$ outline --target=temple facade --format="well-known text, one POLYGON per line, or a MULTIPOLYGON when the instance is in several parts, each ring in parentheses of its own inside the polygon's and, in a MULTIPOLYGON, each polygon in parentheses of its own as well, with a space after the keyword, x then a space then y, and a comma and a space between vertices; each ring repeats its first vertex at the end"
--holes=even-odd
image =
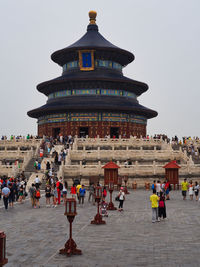
POLYGON ((55 137, 60 134, 64 135, 97 137, 95 136, 104 137, 107 135, 118 137, 119 135, 128 137, 133 136, 145 136, 146 132, 147 120, 157 116, 157 112, 147 108, 139 104, 138 99, 140 95, 148 90, 148 85, 142 82, 136 81, 126 77, 123 74, 123 68, 134 60, 133 54, 114 45, 105 39, 99 32, 96 23, 96 11, 89 11, 90 22, 85 35, 75 43, 63 49, 56 51, 51 55, 51 59, 62 67, 62 75, 54 79, 42 83, 37 86, 37 90, 48 97, 46 104, 28 112, 28 116, 38 119, 38 136, 46 135, 55 137))

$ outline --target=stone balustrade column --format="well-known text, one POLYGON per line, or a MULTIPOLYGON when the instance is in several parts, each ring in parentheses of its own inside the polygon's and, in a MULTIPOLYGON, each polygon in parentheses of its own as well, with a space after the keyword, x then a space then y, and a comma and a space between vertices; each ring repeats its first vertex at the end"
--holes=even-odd
POLYGON ((135 174, 139 173, 138 172, 138 161, 136 159, 135 164, 135 174))
POLYGON ((20 151, 21 153, 20 148, 20 147, 19 145, 17 152, 17 157, 21 156, 20 155, 20 151))
POLYGON ((101 175, 101 161, 99 159, 98 163, 97 170, 98 175, 101 175))
POLYGON ((100 159, 100 147, 98 145, 97 152, 97 159, 100 159))
POLYGON ((154 159, 153 164, 153 173, 155 176, 156 172, 156 163, 154 159))
POLYGON ((83 168, 82 161, 80 161, 79 170, 79 175, 81 176, 83 172, 83 168))

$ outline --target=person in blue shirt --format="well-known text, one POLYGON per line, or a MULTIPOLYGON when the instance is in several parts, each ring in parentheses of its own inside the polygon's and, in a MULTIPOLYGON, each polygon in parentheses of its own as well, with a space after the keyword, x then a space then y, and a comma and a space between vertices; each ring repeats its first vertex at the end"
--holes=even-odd
POLYGON ((84 199, 86 192, 85 187, 84 189, 84 185, 83 184, 79 190, 79 204, 83 203, 82 204, 83 206, 84 203, 84 199))
POLYGON ((8 207, 8 202, 10 191, 10 189, 6 186, 4 186, 2 190, 3 199, 5 208, 7 211, 8 207))

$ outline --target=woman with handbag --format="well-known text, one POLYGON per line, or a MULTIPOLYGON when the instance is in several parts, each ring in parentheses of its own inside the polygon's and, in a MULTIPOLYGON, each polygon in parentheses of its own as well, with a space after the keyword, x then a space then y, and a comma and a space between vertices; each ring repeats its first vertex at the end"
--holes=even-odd
POLYGON ((193 200, 194 191, 194 187, 192 181, 193 180, 190 180, 189 185, 189 192, 190 200, 193 200))
POLYGON ((119 204, 118 211, 123 211, 123 203, 125 199, 125 193, 123 191, 123 187, 121 187, 119 193, 118 197, 119 195, 119 204))

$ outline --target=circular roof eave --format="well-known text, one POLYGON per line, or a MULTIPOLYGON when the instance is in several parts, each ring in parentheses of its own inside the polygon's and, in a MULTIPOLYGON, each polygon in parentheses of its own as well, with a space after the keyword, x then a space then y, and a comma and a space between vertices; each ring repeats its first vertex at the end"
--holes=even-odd
POLYGON ((107 51, 114 52, 121 56, 123 60, 123 67, 132 62, 135 58, 135 56, 130 52, 126 50, 119 48, 105 47, 91 46, 87 46, 85 47, 79 47, 65 48, 54 52, 51 56, 51 58, 53 61, 61 66, 66 63, 64 59, 67 54, 73 53, 78 51, 79 50, 88 50, 103 51, 107 51))
MULTIPOLYGON (((121 103, 120 98, 116 103, 110 104, 108 103, 110 103, 109 99, 111 98, 109 97, 104 97, 105 101, 103 102, 96 102, 94 96, 92 99, 89 104, 85 105, 86 103, 83 98, 84 97, 81 97, 82 103, 75 101, 69 101, 68 103, 62 102, 64 103, 56 102, 48 103, 40 107, 30 111, 26 114, 29 114, 27 115, 33 118, 37 118, 43 115, 59 113, 72 111, 85 110, 101 111, 105 110, 109 110, 109 111, 113 110, 119 112, 123 112, 134 113, 138 114, 143 115, 148 119, 152 118, 157 116, 159 114, 157 112, 151 109, 145 107, 136 102, 127 102, 127 105, 123 104, 121 107, 119 103, 121 103), (107 98, 108 100, 105 99, 107 98)), ((64 98, 63 101, 65 101, 64 98)))
MULTIPOLYGON (((70 83, 74 82, 74 83, 78 82, 93 81, 111 82, 115 82, 123 84, 131 84, 135 85, 140 86, 142 90, 141 91, 138 95, 139 96, 148 90, 148 85, 145 83, 127 78, 125 77, 127 79, 114 78, 113 79, 109 78, 97 77, 88 78, 84 78, 80 77, 82 78, 75 78, 77 79, 71 78, 59 79, 55 79, 44 82, 37 85, 37 89, 38 91, 47 95, 49 94, 49 92, 45 93, 44 90, 46 88, 49 86, 56 85, 69 82, 70 83)), ((123 78, 124 78, 124 76, 122 76, 123 78)))

